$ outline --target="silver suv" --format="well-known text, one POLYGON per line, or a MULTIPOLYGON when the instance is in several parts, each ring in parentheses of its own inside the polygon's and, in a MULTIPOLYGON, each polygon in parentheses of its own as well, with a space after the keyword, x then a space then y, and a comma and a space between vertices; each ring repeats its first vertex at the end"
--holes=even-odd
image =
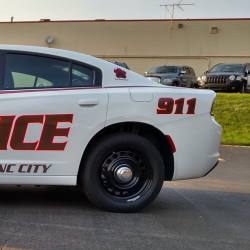
POLYGON ((149 79, 164 85, 183 87, 197 88, 198 87, 197 80, 194 70, 192 67, 183 65, 164 65, 162 66, 157 66, 152 68, 147 72, 145 72, 144 76, 149 79))

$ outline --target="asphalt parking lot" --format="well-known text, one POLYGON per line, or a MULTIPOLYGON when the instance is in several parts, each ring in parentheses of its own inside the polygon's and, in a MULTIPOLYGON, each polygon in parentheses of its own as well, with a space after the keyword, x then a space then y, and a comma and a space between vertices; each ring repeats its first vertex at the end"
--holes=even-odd
POLYGON ((32 249, 61 249, 93 249, 182 249, 242 249, 250 249, 250 148, 242 147, 233 147, 221 146, 220 151, 221 155, 220 164, 207 176, 200 179, 174 182, 170 183, 165 182, 161 192, 152 205, 140 212, 132 214, 121 214, 105 212, 92 205, 82 194, 80 188, 70 187, 34 187, 24 186, 20 188, 15 186, 0 186, 0 250, 32 249))

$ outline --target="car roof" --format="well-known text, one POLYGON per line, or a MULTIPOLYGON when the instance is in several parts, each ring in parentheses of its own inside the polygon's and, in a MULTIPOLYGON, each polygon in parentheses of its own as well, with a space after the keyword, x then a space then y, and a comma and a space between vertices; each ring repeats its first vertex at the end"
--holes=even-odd
POLYGON ((151 68, 158 67, 170 66, 173 67, 188 67, 193 68, 191 66, 183 65, 157 65, 159 66, 155 66, 151 68))
POLYGON ((110 62, 117 65, 125 68, 130 70, 130 69, 126 63, 125 62, 115 61, 108 61, 110 62))
MULTIPOLYGON (((244 65, 246 63, 220 63, 220 64, 227 65, 244 65)), ((219 64, 218 64, 218 65, 219 65, 219 64)))
POLYGON ((42 47, 36 46, 16 45, 10 45, 0 44, 0 50, 6 50, 13 51, 30 52, 56 56, 61 57, 63 57, 78 61, 83 61, 87 62, 96 66, 102 66, 106 61, 103 60, 98 58, 81 53, 72 51, 54 48, 42 47))
POLYGON ((52 48, 34 46, 16 45, 8 45, 0 44, 0 50, 6 50, 16 52, 38 53, 39 54, 64 58, 68 60, 73 60, 85 63, 97 67, 101 69, 103 74, 103 86, 127 86, 132 85, 143 86, 147 85, 148 86, 159 86, 159 84, 147 79, 143 76, 136 73, 132 71, 125 69, 127 74, 126 80, 122 81, 120 80, 118 81, 114 72, 115 64, 108 62, 108 61, 91 56, 77 52, 67 50, 52 48))

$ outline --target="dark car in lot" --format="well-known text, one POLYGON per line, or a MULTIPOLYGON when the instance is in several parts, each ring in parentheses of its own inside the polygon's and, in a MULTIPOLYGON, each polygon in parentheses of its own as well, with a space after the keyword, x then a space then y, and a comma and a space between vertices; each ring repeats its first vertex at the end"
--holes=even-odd
POLYGON ((193 68, 189 66, 181 65, 164 65, 162 66, 157 66, 152 68, 147 72, 145 72, 144 76, 149 79, 164 85, 174 86, 185 87, 189 87, 194 88, 198 87, 197 82, 197 78, 196 76, 193 68))
POLYGON ((217 91, 234 91, 239 92, 241 93, 250 91, 250 87, 249 82, 250 64, 246 63, 242 64, 230 64, 220 63, 211 68, 209 71, 204 72, 204 74, 198 78, 198 82, 199 88, 206 89, 211 89, 217 91))
POLYGON ((130 69, 126 63, 122 62, 115 61, 110 63, 113 63, 119 66, 130 70, 130 69))

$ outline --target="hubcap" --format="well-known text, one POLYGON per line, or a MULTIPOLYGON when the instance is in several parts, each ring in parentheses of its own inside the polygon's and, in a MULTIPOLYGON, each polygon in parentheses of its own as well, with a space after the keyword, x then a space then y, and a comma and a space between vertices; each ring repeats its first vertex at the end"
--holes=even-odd
POLYGON ((119 166, 115 169, 114 174, 115 178, 118 182, 125 183, 129 182, 132 179, 133 175, 132 171, 127 164, 123 164, 119 166))
POLYGON ((137 198, 144 194, 148 190, 152 183, 153 173, 151 168, 143 158, 138 154, 134 152, 128 151, 119 151, 117 152, 112 152, 104 161, 100 169, 100 182, 103 188, 106 192, 111 198, 121 202, 126 202, 131 199, 137 198))

